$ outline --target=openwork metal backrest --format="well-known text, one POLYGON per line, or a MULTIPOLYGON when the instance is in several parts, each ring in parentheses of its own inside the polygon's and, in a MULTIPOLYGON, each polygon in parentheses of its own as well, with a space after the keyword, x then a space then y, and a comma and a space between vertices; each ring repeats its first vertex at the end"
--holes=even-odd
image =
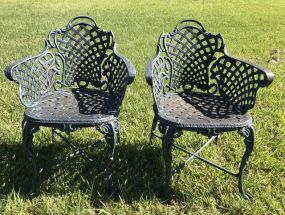
POLYGON ((220 34, 216 35, 209 33, 207 33, 201 24, 195 21, 194 24, 198 24, 198 27, 190 25, 182 26, 182 24, 189 23, 193 23, 193 20, 187 20, 180 23, 175 28, 173 33, 165 34, 162 35, 161 38, 162 49, 171 60, 172 64, 172 71, 170 77, 170 86, 173 88, 181 88, 179 87, 188 88, 193 88, 195 85, 198 89, 205 90, 209 89, 209 74, 208 67, 214 58, 214 54, 218 51, 222 51, 224 47, 223 40, 220 34))
POLYGON ((157 47, 157 53, 154 58, 150 61, 147 67, 147 80, 153 87, 153 94, 157 105, 159 105, 164 94, 170 91, 182 92, 190 92, 194 90, 199 90, 207 93, 218 94, 226 98, 241 112, 245 112, 253 107, 255 103, 256 94, 259 87, 263 87, 269 85, 273 79, 273 74, 269 71, 254 64, 247 62, 228 56, 223 39, 221 34, 214 34, 208 33, 200 23, 194 20, 184 20, 177 25, 172 33, 165 34, 161 34, 157 47))
POLYGON ((65 60, 65 66, 62 81, 66 85, 76 84, 81 87, 88 87, 89 84, 94 87, 101 88, 103 84, 101 80, 102 76, 102 71, 101 66, 103 61, 114 48, 114 40, 112 32, 104 32, 98 27, 93 19, 88 19, 87 22, 77 22, 78 16, 70 21, 65 29, 57 30, 51 32, 50 39, 52 45, 56 47, 65 60))
POLYGON ((128 82, 128 72, 127 63, 124 57, 120 56, 116 51, 115 41, 112 32, 106 32, 101 30, 96 24, 95 20, 86 16, 80 16, 72 19, 65 28, 52 30, 49 34, 44 51, 40 54, 34 57, 22 60, 8 67, 5 72, 8 77, 19 82, 20 92, 20 99, 25 106, 32 106, 37 105, 40 100, 51 92, 57 82, 63 87, 99 90, 108 93, 113 96, 115 105, 120 105, 124 93, 128 82))
POLYGON ((195 87, 201 90, 209 90, 212 86, 209 79, 209 66, 214 59, 215 52, 221 52, 224 48, 223 40, 220 34, 216 35, 207 33, 202 24, 194 20, 184 20, 176 26, 173 32, 161 35, 158 42, 157 50, 157 54, 153 62, 153 79, 154 95, 157 102, 159 102, 161 95, 170 90, 176 91, 177 90, 191 90, 195 87))

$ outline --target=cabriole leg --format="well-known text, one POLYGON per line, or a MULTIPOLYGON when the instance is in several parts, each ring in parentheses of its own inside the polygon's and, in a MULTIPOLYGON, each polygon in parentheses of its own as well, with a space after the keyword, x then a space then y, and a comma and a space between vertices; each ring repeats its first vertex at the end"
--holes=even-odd
POLYGON ((108 187, 112 195, 115 194, 116 190, 115 189, 113 177, 113 165, 115 149, 115 146, 118 140, 119 129, 117 121, 114 121, 107 124, 103 124, 98 127, 100 128, 98 128, 101 133, 105 134, 106 140, 108 144, 107 164, 106 169, 106 176, 108 184, 108 187))
POLYGON ((242 129, 240 133, 245 137, 244 142, 246 146, 246 149, 244 154, 242 158, 239 170, 238 179, 238 185, 240 193, 242 194, 245 199, 247 199, 247 200, 252 198, 252 196, 245 191, 243 183, 244 173, 246 167, 249 161, 249 158, 253 150, 255 139, 254 129, 253 126, 249 126, 242 129))
POLYGON ((109 138, 107 138, 107 140, 109 145, 108 158, 107 156, 108 161, 106 175, 107 173, 107 177, 109 189, 111 194, 113 195, 116 193, 115 184, 114 186, 113 171, 115 147, 117 143, 118 139, 119 130, 118 123, 117 121, 110 123, 109 138))
POLYGON ((173 128, 169 126, 166 126, 163 130, 163 142, 162 140, 163 148, 163 154, 165 165, 165 179, 164 181, 162 201, 164 202, 168 202, 169 201, 170 193, 170 187, 172 175, 172 153, 171 153, 173 141, 174 141, 173 136, 174 135, 173 128))
POLYGON ((37 166, 36 161, 36 154, 35 150, 33 146, 33 135, 36 131, 37 133, 38 128, 36 127, 31 123, 25 120, 24 120, 22 124, 22 141, 28 153, 28 156, 30 161, 32 165, 32 187, 30 191, 30 194, 33 194, 37 192, 39 180, 39 175, 37 166))

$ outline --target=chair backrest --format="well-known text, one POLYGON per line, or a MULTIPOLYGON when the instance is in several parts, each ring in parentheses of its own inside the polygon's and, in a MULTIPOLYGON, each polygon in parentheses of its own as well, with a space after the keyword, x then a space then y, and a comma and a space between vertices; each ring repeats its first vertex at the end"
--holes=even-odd
POLYGON ((170 87, 176 89, 182 88, 185 89, 196 87, 201 90, 208 90, 210 86, 209 73, 209 66, 215 58, 214 59, 215 52, 222 52, 224 49, 224 44, 223 39, 220 34, 214 35, 216 34, 207 33, 203 26, 199 22, 192 20, 184 20, 177 25, 172 33, 164 34, 161 35, 159 43, 159 49, 163 52, 171 59, 172 67, 171 74, 169 74, 170 87))
POLYGON ((129 74, 125 63, 116 51, 115 39, 113 33, 110 31, 102 31, 97 25, 94 19, 84 16, 81 16, 71 19, 65 29, 58 30, 50 32, 50 38, 54 38, 52 42, 64 59, 64 69, 62 77, 62 83, 66 86, 85 88, 94 88, 99 90, 108 91, 112 94, 122 94, 126 86, 125 77, 129 74))
POLYGON ((50 31, 44 51, 38 55, 20 61, 6 68, 6 76, 11 79, 19 82, 20 92, 20 99, 25 106, 34 106, 45 96, 51 92, 56 83, 60 83, 60 87, 79 88, 85 89, 89 88, 107 92, 116 96, 114 100, 118 99, 118 105, 122 99, 120 96, 124 94, 127 84, 126 78, 128 75, 128 69, 126 64, 120 55, 116 51, 115 41, 112 31, 102 31, 96 24, 95 20, 86 16, 79 16, 70 20, 65 28, 50 31))
POLYGON ((175 28, 173 32, 161 35, 158 42, 156 56, 149 63, 147 69, 148 74, 151 70, 151 75, 147 74, 147 78, 151 77, 152 81, 153 91, 155 102, 159 103, 162 96, 169 91, 183 92, 187 91, 198 90, 205 91, 206 93, 219 94, 227 99, 241 111, 244 112, 254 107, 257 90, 261 87, 269 85, 273 79, 273 73, 270 71, 257 65, 231 57, 227 54, 225 45, 221 34, 216 34, 208 33, 200 23, 194 20, 182 20, 175 28))
POLYGON ((103 84, 101 79, 102 79, 103 72, 101 67, 102 63, 114 49, 115 40, 112 32, 107 32, 103 31, 98 27, 93 19, 88 17, 76 17, 70 20, 66 28, 58 30, 51 31, 49 38, 49 41, 52 46, 57 48, 58 52, 63 56, 64 62, 64 69, 62 79, 62 83, 66 85, 71 85, 76 84, 80 87, 87 87, 90 85, 97 88, 101 88, 103 84))

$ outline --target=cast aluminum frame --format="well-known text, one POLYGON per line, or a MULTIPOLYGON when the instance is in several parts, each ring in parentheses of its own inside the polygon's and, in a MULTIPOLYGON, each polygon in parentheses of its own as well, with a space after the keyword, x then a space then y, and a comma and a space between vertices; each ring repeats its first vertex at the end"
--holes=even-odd
POLYGON ((244 171, 248 162, 254 146, 254 130, 251 117, 248 112, 255 104, 257 89, 267 86, 273 81, 274 76, 272 72, 255 64, 229 56, 226 50, 223 37, 219 34, 214 34, 207 32, 201 23, 195 20, 183 20, 177 24, 173 32, 161 35, 158 41, 156 54, 149 62, 146 69, 146 81, 151 86, 154 100, 153 108, 155 113, 151 130, 150 140, 151 144, 154 137, 162 138, 163 155, 165 163, 166 173, 164 183, 163 201, 168 201, 170 196, 170 185, 172 176, 177 173, 191 161, 195 158, 238 178, 238 187, 240 192, 245 199, 250 199, 251 195, 245 191, 243 183, 244 171), (246 148, 237 173, 213 163, 198 155, 221 134, 229 131, 237 131, 243 136, 246 148), (199 149, 194 152, 189 151, 174 143, 174 139, 182 135, 185 130, 199 133, 208 136, 209 140, 199 149), (187 154, 190 157, 173 169, 172 165, 172 147, 187 154), (157 135, 155 131, 158 126, 161 135, 157 135))
POLYGON ((135 69, 132 63, 126 58, 117 52, 114 36, 111 31, 104 31, 100 29, 93 18, 86 16, 78 16, 70 20, 66 27, 50 31, 46 41, 44 50, 38 55, 21 60, 9 66, 5 70, 5 74, 7 78, 19 84, 19 96, 21 101, 25 107, 25 111, 22 126, 23 143, 26 147, 28 151, 29 157, 32 163, 33 173, 32 193, 36 193, 39 182, 39 169, 37 166, 35 150, 33 146, 33 134, 39 130, 40 126, 52 127, 53 139, 57 135, 69 145, 72 151, 70 155, 61 159, 64 161, 77 156, 81 156, 88 161, 95 162, 86 152, 88 149, 93 148, 103 141, 103 139, 83 148, 79 148, 65 137, 61 132, 69 133, 85 127, 95 127, 98 131, 104 135, 108 145, 108 152, 105 171, 109 183, 109 187, 113 190, 113 184, 111 166, 114 159, 115 146, 118 140, 119 132, 118 116, 127 85, 133 82, 135 75, 135 69))

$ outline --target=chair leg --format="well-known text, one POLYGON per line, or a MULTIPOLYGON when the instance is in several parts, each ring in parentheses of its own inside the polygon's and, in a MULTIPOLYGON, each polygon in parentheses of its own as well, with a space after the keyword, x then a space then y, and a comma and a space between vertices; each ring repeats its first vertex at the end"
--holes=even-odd
POLYGON ((32 166, 32 187, 30 190, 30 194, 32 195, 36 193, 38 188, 39 179, 39 175, 37 166, 36 161, 36 154, 35 150, 33 146, 33 134, 39 129, 29 122, 25 120, 24 120, 22 124, 22 141, 28 153, 28 156, 32 166))
POLYGON ((116 144, 120 144, 121 142, 120 130, 120 126, 118 121, 117 121, 115 126, 115 130, 117 133, 117 140, 116 144))
POLYGON ((115 148, 116 145, 118 140, 119 128, 117 120, 108 124, 108 132, 106 135, 106 139, 109 146, 107 158, 107 160, 106 175, 108 183, 108 188, 110 192, 112 195, 116 194, 116 189, 114 184, 113 175, 113 168, 115 148))
POLYGON ((241 134, 245 137, 244 142, 246 146, 246 149, 244 154, 242 158, 239 170, 238 179, 238 184, 239 190, 243 197, 248 200, 252 198, 252 196, 245 191, 243 183, 244 173, 246 167, 249 161, 249 158, 253 150, 255 140, 254 129, 251 125, 250 127, 243 128, 241 131, 241 134))
POLYGON ((150 139, 150 144, 153 144, 153 139, 155 135, 154 134, 155 129, 156 129, 158 121, 158 117, 157 119, 156 114, 153 119, 151 130, 150 139))
POLYGON ((173 128, 169 126, 166 126, 163 130, 163 139, 162 143, 163 149, 163 153, 165 165, 165 177, 164 181, 163 192, 162 201, 164 202, 168 202, 170 197, 170 187, 172 175, 172 152, 171 154, 172 147, 174 140, 173 138, 174 134, 173 128))

